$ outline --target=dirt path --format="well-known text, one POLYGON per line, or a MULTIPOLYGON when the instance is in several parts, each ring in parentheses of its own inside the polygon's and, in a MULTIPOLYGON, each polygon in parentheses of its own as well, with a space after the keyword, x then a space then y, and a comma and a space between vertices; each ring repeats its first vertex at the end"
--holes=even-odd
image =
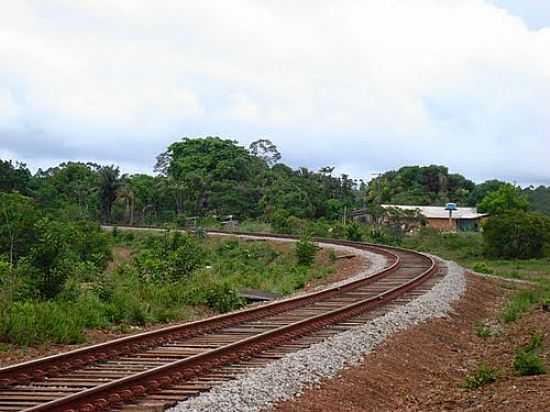
POLYGON ((500 281, 479 278, 469 274, 467 291, 464 298, 455 305, 456 311, 450 317, 431 321, 400 333, 389 339, 379 348, 365 359, 359 367, 346 370, 335 378, 324 382, 319 389, 307 391, 301 398, 278 405, 276 412, 329 411, 497 411, 501 412, 536 411, 550 411, 550 376, 518 377, 512 367, 515 349, 526 344, 533 332, 545 333, 545 349, 544 355, 547 369, 550 369, 550 314, 536 311, 515 322, 503 326, 502 335, 485 338, 477 337, 476 330, 479 324, 489 320, 496 324, 497 311, 508 291, 500 281), (468 391, 462 388, 465 377, 477 368, 481 361, 499 370, 497 382, 474 391, 468 391))

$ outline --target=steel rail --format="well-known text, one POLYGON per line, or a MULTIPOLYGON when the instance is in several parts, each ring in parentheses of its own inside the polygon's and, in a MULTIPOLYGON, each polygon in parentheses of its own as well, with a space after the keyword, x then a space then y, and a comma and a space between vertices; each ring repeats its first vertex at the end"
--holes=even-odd
POLYGON ((395 299, 416 288, 431 276, 438 269, 434 259, 422 254, 429 262, 429 267, 419 275, 405 283, 374 296, 319 315, 313 316, 270 331, 261 333, 215 349, 126 377, 49 402, 26 409, 23 412, 96 412, 115 407, 119 407, 127 401, 192 378, 218 367, 258 353, 264 350, 318 330, 328 325, 349 319, 395 299))
MULTIPOLYGON (((189 338, 247 321, 251 321, 307 305, 374 282, 397 269, 400 264, 400 257, 383 247, 376 245, 345 241, 322 239, 324 243, 349 246, 381 254, 393 260, 390 266, 366 278, 350 282, 343 285, 305 294, 226 314, 215 316, 210 318, 163 328, 133 335, 63 353, 21 363, 0 369, 0 388, 42 380, 47 377, 54 377, 68 370, 80 368, 98 361, 103 361, 119 356, 138 352, 170 341, 179 338, 189 338)), ((268 237, 296 239, 292 236, 252 233, 241 233, 218 231, 211 231, 209 233, 240 236, 268 237)), ((146 229, 159 229, 150 227, 139 227, 146 229)))

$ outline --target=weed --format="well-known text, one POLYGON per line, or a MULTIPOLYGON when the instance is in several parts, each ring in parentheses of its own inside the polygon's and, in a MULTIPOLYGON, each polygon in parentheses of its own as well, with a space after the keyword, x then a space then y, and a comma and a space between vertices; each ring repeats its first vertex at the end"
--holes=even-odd
POLYGON ((476 335, 481 338, 487 338, 492 336, 493 334, 491 327, 485 324, 480 324, 476 326, 476 335))
POLYGON ((488 274, 492 274, 493 272, 493 270, 489 268, 489 266, 484 262, 476 262, 472 267, 473 271, 480 273, 488 274))
POLYGON ((501 314, 501 318, 506 322, 510 322, 515 321, 531 308, 538 300, 538 293, 535 291, 530 289, 528 290, 522 290, 514 294, 508 301, 503 310, 501 314))
POLYGON ((544 374, 545 370, 543 362, 539 355, 536 352, 523 349, 517 351, 514 361, 513 365, 515 370, 522 376, 527 376, 544 374))
POLYGON ((311 266, 314 261, 319 248, 316 244, 311 241, 311 236, 305 235, 296 243, 295 247, 295 251, 297 259, 299 265, 307 266, 311 266))
POLYGON ((497 370, 493 368, 488 367, 485 363, 481 363, 476 370, 476 371, 466 377, 464 382, 463 387, 468 390, 474 390, 479 388, 485 385, 495 382, 497 378, 497 370))
POLYGON ((336 253, 334 249, 329 249, 327 253, 329 261, 332 263, 335 263, 337 259, 337 257, 336 253))
POLYGON ((541 334, 535 333, 531 338, 530 342, 524 347, 517 349, 513 366, 516 371, 522 376, 540 375, 545 373, 545 368, 542 360, 539 354, 543 347, 543 335, 541 334))

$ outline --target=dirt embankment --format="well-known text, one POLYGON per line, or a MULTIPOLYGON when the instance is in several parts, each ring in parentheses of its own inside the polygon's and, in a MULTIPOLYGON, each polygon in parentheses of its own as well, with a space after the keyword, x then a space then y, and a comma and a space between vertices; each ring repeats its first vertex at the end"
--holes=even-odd
POLYGON ((512 368, 515 351, 518 347, 527 344, 533 333, 543 333, 545 346, 544 358, 547 368, 550 369, 550 314, 539 310, 529 314, 515 322, 504 325, 500 335, 483 338, 477 336, 476 330, 482 322, 496 323, 498 310, 508 290, 501 281, 480 278, 469 275, 466 296, 455 305, 455 312, 447 318, 434 320, 402 332, 389 339, 379 348, 367 357, 359 367, 346 370, 335 378, 325 381, 319 389, 307 391, 301 398, 278 405, 276 412, 321 411, 484 411, 550 411, 550 375, 531 377, 519 377, 512 368), (463 389, 464 378, 476 369, 481 362, 498 369, 497 382, 472 391, 463 389))

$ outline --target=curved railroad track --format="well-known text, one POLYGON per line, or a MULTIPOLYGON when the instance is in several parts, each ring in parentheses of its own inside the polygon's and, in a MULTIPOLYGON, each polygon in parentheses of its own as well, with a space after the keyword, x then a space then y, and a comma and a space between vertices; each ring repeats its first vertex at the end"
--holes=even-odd
MULTIPOLYGON (((27 411, 94 412, 104 410, 128 410, 152 401, 164 408, 208 389, 216 384, 233 378, 248 369, 262 366, 290 352, 298 350, 351 327, 368 321, 392 305, 400 304, 422 293, 433 279, 442 269, 433 258, 413 251, 383 246, 344 241, 321 240, 326 243, 368 250, 386 257, 386 267, 366 278, 323 290, 194 322, 159 329, 0 369, 0 412, 27 411)), ((238 233, 234 235, 288 238, 293 237, 250 233, 238 233)), ((219 231, 211 234, 229 234, 219 231)))

